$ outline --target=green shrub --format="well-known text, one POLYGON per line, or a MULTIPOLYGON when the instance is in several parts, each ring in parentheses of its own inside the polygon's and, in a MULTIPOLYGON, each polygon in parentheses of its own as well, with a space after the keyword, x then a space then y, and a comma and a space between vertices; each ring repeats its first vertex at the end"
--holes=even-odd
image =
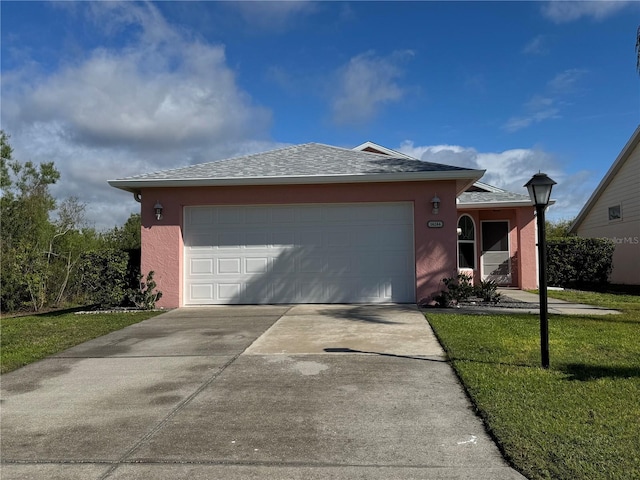
POLYGON ((127 281, 127 271, 129 256, 126 251, 110 249, 86 253, 81 257, 79 267, 80 277, 85 289, 87 303, 95 304, 101 307, 107 307, 120 306, 125 299, 128 288, 127 281))
POLYGON ((147 276, 145 281, 143 281, 144 277, 141 273, 138 277, 139 286, 135 289, 131 289, 128 296, 130 301, 138 308, 145 310, 151 310, 155 308, 155 304, 162 296, 162 292, 156 290, 156 283, 153 279, 154 271, 150 271, 147 276))
POLYGON ((497 292, 498 285, 495 281, 491 280, 482 280, 479 285, 474 286, 474 295, 480 298, 485 302, 495 303, 499 302, 501 298, 501 294, 497 292))
POLYGON ((474 289, 470 277, 462 273, 458 273, 457 277, 445 278, 442 280, 447 290, 442 290, 440 295, 436 296, 435 299, 438 304, 443 307, 448 307, 470 298, 474 294, 474 289))
POLYGON ((478 285, 474 286, 470 277, 460 272, 456 277, 446 278, 441 280, 447 288, 434 298, 439 306, 444 307, 454 306, 473 297, 478 298, 485 302, 498 303, 501 298, 501 294, 497 292, 498 285, 495 281, 489 280, 482 280, 478 285))
POLYGON ((561 287, 569 287, 583 289, 600 289, 606 287, 612 268, 612 259, 615 246, 614 242, 608 239, 569 237, 563 239, 551 240, 547 241, 547 255, 548 261, 547 272, 549 285, 561 287))

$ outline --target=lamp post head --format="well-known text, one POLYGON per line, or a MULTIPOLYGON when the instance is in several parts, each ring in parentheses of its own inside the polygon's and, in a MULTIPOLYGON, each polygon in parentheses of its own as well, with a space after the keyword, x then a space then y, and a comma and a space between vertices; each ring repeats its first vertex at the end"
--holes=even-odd
POLYGON ((534 205, 539 206, 546 207, 550 200, 552 187, 557 183, 546 175, 545 173, 537 173, 524 185, 528 190, 531 199, 534 205))

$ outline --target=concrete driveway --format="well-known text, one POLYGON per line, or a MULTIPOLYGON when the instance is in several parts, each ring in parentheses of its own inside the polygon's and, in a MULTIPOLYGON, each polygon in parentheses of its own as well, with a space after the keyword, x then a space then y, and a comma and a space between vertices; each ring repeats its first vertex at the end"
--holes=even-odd
POLYGON ((86 343, 1 377, 1 430, 2 479, 327 479, 524 479, 507 466, 470 406, 427 322, 415 306, 300 305, 178 309, 86 343))

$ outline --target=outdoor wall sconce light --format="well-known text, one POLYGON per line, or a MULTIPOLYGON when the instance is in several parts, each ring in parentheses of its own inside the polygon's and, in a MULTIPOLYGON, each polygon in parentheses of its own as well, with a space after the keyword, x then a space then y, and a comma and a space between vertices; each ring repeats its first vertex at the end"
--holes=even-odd
POLYGON ((540 312, 541 359, 542 368, 549 368, 549 339, 548 316, 547 277, 546 239, 545 210, 549 204, 552 187, 557 183, 543 173, 536 173, 524 186, 528 189, 531 200, 536 209, 538 236, 538 261, 540 312))
POLYGON ((440 199, 437 195, 437 194, 432 198, 431 202, 433 206, 432 213, 434 214, 438 214, 439 212, 439 208, 441 200, 440 199))
POLYGON ((160 221, 163 217, 162 213, 163 211, 163 206, 157 201, 154 207, 155 214, 156 220, 160 221))

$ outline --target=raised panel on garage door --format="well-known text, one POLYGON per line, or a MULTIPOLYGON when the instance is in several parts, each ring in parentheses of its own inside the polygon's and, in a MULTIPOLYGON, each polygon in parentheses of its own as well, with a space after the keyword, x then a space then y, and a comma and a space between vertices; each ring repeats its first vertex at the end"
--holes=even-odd
POLYGON ((207 206, 185 207, 184 240, 184 305, 291 303, 374 303, 415 301, 415 270, 413 236, 413 209, 411 203, 363 203, 359 204, 331 204, 264 206, 207 206))

